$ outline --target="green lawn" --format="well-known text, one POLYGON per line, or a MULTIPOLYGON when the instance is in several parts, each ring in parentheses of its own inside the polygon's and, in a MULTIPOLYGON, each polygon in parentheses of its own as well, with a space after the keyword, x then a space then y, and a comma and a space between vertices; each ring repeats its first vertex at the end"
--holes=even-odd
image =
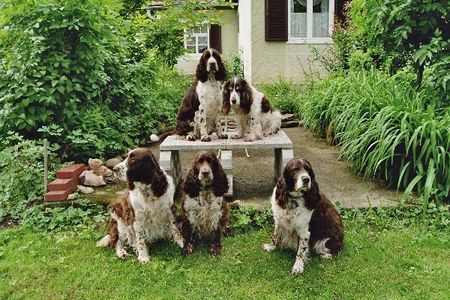
POLYGON ((261 250, 261 244, 270 240, 270 230, 257 230, 224 239, 222 256, 216 258, 209 255, 205 246, 188 258, 182 258, 174 244, 164 243, 156 245, 151 249, 152 259, 148 265, 139 265, 134 256, 122 262, 116 258, 112 249, 99 249, 95 247, 95 239, 101 236, 103 230, 99 230, 92 236, 36 233, 27 229, 15 228, 0 231, 0 298, 71 299, 103 299, 107 298, 126 299, 146 298, 151 299, 206 299, 243 299, 247 298, 272 299, 324 298, 328 299, 369 298, 448 299, 450 295, 450 244, 448 230, 438 230, 417 224, 412 227, 399 227, 388 229, 356 222, 346 222, 346 248, 341 255, 325 262, 316 257, 312 259, 304 274, 294 279, 290 274, 295 254, 288 252, 266 253, 261 250))

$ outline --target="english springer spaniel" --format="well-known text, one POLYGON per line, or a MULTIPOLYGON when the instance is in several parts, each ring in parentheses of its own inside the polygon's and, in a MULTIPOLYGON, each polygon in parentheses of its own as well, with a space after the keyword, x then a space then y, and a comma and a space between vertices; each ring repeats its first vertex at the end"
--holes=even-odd
POLYGON ((183 99, 177 115, 175 131, 177 135, 184 136, 189 140, 195 140, 199 138, 203 141, 206 142, 211 140, 209 135, 216 131, 220 138, 227 138, 222 129, 219 122, 216 122, 222 106, 221 81, 225 79, 226 71, 220 53, 216 50, 212 48, 204 51, 197 66, 195 80, 185 95, 183 99))
POLYGON ((149 263, 148 243, 160 238, 172 239, 180 248, 184 248, 184 241, 175 223, 173 208, 173 200, 175 189, 172 178, 161 169, 153 154, 147 148, 139 148, 129 152, 127 158, 113 169, 121 181, 128 181, 128 190, 124 198, 120 201, 115 203, 110 210, 111 218, 108 234, 96 244, 100 247, 105 247, 109 245, 115 247, 116 255, 120 258, 125 258, 128 254, 124 247, 129 246, 137 253, 139 262, 144 263, 149 263))
POLYGON ((221 240, 223 231, 226 227, 228 219, 228 208, 226 203, 223 198, 224 194, 228 191, 229 185, 226 175, 215 153, 211 151, 202 151, 197 154, 192 167, 189 172, 182 186, 182 202, 183 218, 181 221, 181 231, 185 241, 185 246, 182 254, 187 255, 193 252, 196 242, 201 239, 205 240, 210 246, 210 250, 213 255, 220 255, 221 247, 221 240))
POLYGON ((296 275, 303 272, 306 263, 308 259, 310 249, 325 259, 331 258, 332 254, 338 253, 343 247, 343 224, 340 216, 328 198, 320 192, 310 163, 303 159, 293 159, 287 164, 283 174, 274 190, 271 200, 271 204, 275 223, 275 227, 271 244, 263 244, 263 250, 268 251, 284 248, 290 248, 296 250, 296 259, 291 274, 296 275))
POLYGON ((243 79, 238 77, 234 77, 226 83, 223 89, 223 111, 227 116, 231 109, 236 113, 237 117, 238 133, 231 138, 240 138, 244 137, 244 140, 250 142, 268 135, 277 133, 281 126, 281 113, 273 110, 269 101, 265 95, 257 90, 243 79))

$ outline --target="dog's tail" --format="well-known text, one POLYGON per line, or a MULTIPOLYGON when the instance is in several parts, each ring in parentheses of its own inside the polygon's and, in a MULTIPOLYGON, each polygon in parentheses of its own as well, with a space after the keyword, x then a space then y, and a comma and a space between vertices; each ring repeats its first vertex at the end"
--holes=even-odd
POLYGON ((168 131, 163 133, 159 135, 153 134, 151 134, 150 138, 152 142, 157 142, 165 139, 167 136, 175 134, 175 129, 168 131))

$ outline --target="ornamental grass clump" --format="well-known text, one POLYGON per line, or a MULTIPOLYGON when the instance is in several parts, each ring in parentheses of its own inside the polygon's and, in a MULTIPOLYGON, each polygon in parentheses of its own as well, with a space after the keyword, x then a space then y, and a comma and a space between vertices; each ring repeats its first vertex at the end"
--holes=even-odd
POLYGON ((439 103, 429 98, 425 91, 418 92, 412 87, 409 73, 401 73, 391 76, 381 71, 373 70, 365 71, 349 71, 346 75, 328 79, 315 86, 311 95, 298 104, 298 111, 306 126, 324 137, 331 127, 341 148, 340 157, 351 161, 354 172, 367 178, 377 178, 392 186, 404 190, 406 196, 415 190, 426 202, 430 200, 448 200, 450 187, 450 107, 440 107, 439 103))

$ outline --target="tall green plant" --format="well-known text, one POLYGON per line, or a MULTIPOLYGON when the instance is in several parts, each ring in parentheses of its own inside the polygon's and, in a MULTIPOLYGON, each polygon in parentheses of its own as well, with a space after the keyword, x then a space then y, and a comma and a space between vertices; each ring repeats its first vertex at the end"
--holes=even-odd
POLYGON ((449 4, 448 0, 440 0, 436 1, 422 0, 415 1, 409 0, 354 0, 350 14, 352 18, 350 29, 357 32, 355 40, 363 40, 363 46, 372 56, 376 64, 389 65, 393 74, 406 65, 412 64, 417 75, 417 88, 421 86, 425 69, 432 68, 445 76, 433 76, 437 83, 435 87, 441 90, 440 96, 445 102, 449 100, 448 91, 448 72, 450 65, 448 58, 450 52, 449 48, 450 38, 450 25, 448 17, 448 11, 449 4))
POLYGON ((41 125, 52 123, 66 124, 81 106, 101 102, 119 105, 133 97, 133 91, 127 83, 129 72, 124 66, 126 50, 122 45, 121 36, 114 28, 116 15, 107 8, 88 1, 67 1, 23 1, 27 6, 20 6, 18 12, 11 12, 11 17, 1 26, 3 37, 0 46, 4 55, 0 68, 0 110, 1 118, 0 131, 17 130, 30 137, 35 137, 35 129, 41 125))

